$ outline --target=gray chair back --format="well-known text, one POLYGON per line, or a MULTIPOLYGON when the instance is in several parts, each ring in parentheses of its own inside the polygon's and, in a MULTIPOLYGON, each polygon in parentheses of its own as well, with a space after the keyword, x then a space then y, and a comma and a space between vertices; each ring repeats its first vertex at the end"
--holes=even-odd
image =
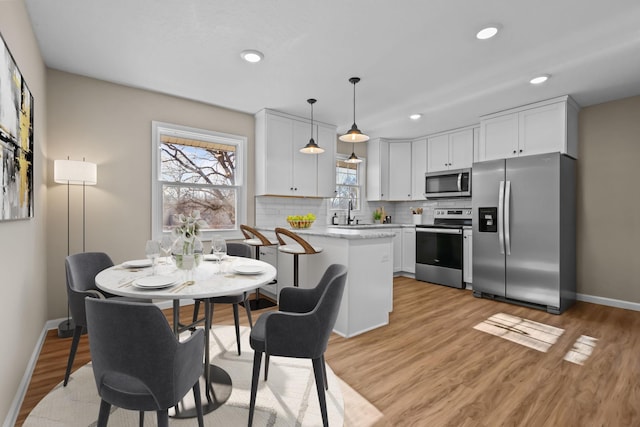
POLYGON ((230 256, 236 256, 240 257, 253 258, 252 251, 252 247, 244 242, 227 242, 227 254, 230 256))
POLYGON ((156 305, 109 299, 105 300, 86 298, 86 311, 88 327, 91 332, 90 347, 95 381, 101 398, 109 403, 125 409, 144 411, 157 411, 172 407, 190 390, 203 372, 202 357, 204 350, 204 336, 202 330, 198 330, 184 342, 179 342, 172 331, 165 316, 156 305))
POLYGON ((333 264, 328 267, 316 288, 306 293, 317 298, 316 304, 310 311, 301 313, 293 313, 282 311, 266 313, 262 316, 267 316, 266 325, 266 352, 270 355, 309 358, 320 358, 326 350, 330 335, 336 322, 347 278, 347 267, 339 264, 333 264))
POLYGON ((110 257, 105 253, 101 252, 87 252, 70 255, 66 258, 65 262, 67 289, 69 307, 72 317, 77 325, 86 326, 85 304, 84 300, 86 296, 91 294, 86 291, 92 291, 92 293, 100 292, 104 297, 111 297, 114 295, 98 291, 95 282, 95 276, 101 271, 113 266, 114 264, 110 257))

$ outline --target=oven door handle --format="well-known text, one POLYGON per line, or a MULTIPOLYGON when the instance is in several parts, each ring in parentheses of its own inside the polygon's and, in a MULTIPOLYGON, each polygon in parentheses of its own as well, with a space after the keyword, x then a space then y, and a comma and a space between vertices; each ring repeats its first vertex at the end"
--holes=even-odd
POLYGON ((499 188, 498 211, 497 225, 498 231, 499 246, 500 254, 504 254, 504 242, 505 244, 503 224, 504 220, 504 189, 505 185, 504 181, 500 181, 499 188))
POLYGON ((435 233, 444 234, 462 234, 462 230, 460 229, 456 229, 434 228, 427 228, 419 227, 421 228, 416 228, 416 232, 423 233, 430 233, 437 234, 435 233))

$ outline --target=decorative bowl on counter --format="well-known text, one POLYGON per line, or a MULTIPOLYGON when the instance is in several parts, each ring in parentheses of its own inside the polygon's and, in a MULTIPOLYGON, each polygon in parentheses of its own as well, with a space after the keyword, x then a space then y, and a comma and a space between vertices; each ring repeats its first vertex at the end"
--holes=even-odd
POLYGON ((299 229, 303 229, 310 228, 314 221, 312 220, 288 220, 289 223, 292 228, 299 229))
POLYGON ((289 215, 286 219, 292 228, 297 229, 305 229, 311 227, 316 218, 314 214, 309 213, 305 215, 289 215))

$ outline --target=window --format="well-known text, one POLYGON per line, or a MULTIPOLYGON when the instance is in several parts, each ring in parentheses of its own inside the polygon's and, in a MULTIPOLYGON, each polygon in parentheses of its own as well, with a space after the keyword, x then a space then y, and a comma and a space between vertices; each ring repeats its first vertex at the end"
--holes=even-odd
POLYGON ((154 239, 173 229, 175 214, 188 214, 198 209, 202 218, 208 225, 202 232, 201 238, 209 239, 213 233, 231 238, 240 236, 239 225, 246 220, 244 181, 244 152, 247 138, 237 136, 157 122, 152 122, 153 135, 152 182, 152 223, 154 239))
POLYGON ((331 210, 347 210, 349 201, 352 200, 352 210, 360 210, 361 196, 361 181, 360 176, 363 163, 347 163, 345 158, 339 158, 336 163, 336 196, 331 201, 331 210))

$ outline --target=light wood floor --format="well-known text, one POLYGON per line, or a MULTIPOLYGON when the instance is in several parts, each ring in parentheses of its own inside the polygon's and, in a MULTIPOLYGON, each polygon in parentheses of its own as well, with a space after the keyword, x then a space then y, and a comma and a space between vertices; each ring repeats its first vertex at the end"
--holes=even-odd
MULTIPOLYGON (((421 282, 401 277, 394 280, 394 309, 388 326, 348 339, 333 335, 325 358, 337 375, 384 413, 384 420, 377 425, 393 426, 640 426, 640 313, 581 302, 559 316, 523 307, 473 297, 470 292, 421 282), (500 312, 562 328, 565 332, 546 354, 473 329, 475 325, 500 312), (581 334, 597 338, 597 344, 591 357, 581 366, 562 360, 581 334)), ((47 338, 22 407, 17 426, 21 426, 24 419, 41 398, 63 378, 70 339, 58 339, 53 331, 47 338)), ((215 306, 215 323, 232 324, 231 310, 224 306, 215 306)), ((76 359, 75 368, 89 361, 88 344, 84 336, 76 359)), ((182 316, 189 316, 190 307, 184 307, 182 316)), ((241 314, 243 325, 247 318, 241 314)))

